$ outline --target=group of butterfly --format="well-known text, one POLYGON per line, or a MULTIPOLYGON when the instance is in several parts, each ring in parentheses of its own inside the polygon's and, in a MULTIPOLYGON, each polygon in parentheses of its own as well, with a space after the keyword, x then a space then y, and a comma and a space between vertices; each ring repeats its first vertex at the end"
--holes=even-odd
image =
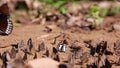
POLYGON ((46 58, 44 57, 48 58, 47 57, 51 58, 56 61, 60 62, 60 58, 58 52, 64 52, 64 48, 65 44, 64 45, 65 40, 63 40, 63 42, 58 43, 58 47, 54 47, 52 48, 52 52, 49 51, 51 50, 47 50, 49 49, 45 46, 44 42, 41 42, 37 47, 36 49, 33 45, 32 39, 30 37, 27 42, 27 44, 26 44, 22 41, 16 44, 12 44, 10 51, 8 51, 8 50, 0 54, 0 67, 5 68, 10 68, 6 66, 8 66, 15 65, 19 63, 22 64, 20 63, 25 63, 27 61, 39 58, 46 58), (15 60, 14 62, 12 61, 15 60), (2 65, 1 63, 2 61, 2 65))
POLYGON ((10 19, 10 15, 9 8, 7 3, 3 3, 0 7, 0 35, 8 35, 12 32, 13 28, 13 25, 11 20, 10 19))

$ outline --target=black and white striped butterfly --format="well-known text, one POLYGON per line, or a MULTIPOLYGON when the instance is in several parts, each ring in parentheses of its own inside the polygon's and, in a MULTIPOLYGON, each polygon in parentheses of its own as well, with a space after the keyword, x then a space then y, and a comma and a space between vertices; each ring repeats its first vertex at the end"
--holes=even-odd
POLYGON ((57 48, 58 51, 62 52, 66 52, 66 50, 68 43, 66 40, 62 40, 64 41, 59 42, 57 48))
POLYGON ((7 3, 5 3, 1 5, 0 8, 0 35, 9 35, 12 31, 13 29, 13 25, 11 20, 10 19, 9 9, 7 3))

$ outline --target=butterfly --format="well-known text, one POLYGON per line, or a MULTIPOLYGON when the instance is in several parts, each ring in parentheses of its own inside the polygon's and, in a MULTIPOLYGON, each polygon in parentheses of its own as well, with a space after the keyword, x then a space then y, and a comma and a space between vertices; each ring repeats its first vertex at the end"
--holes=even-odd
POLYGON ((0 35, 8 35, 12 32, 13 28, 13 25, 11 20, 10 19, 10 15, 8 5, 9 4, 5 3, 1 5, 0 8, 0 35))

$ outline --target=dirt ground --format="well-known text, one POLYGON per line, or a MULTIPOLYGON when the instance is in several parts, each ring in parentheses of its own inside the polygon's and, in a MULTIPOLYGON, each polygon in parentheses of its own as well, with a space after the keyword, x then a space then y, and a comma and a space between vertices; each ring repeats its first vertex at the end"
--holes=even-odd
POLYGON ((14 44, 18 42, 16 41, 20 41, 22 40, 26 41, 30 38, 34 39, 33 40, 33 42, 37 42, 41 40, 40 37, 44 36, 45 35, 47 36, 44 38, 49 38, 49 36, 53 37, 53 38, 57 35, 61 33, 59 32, 64 32, 70 35, 70 37, 73 37, 74 39, 78 39, 82 42, 84 40, 93 40, 95 41, 102 37, 103 38, 107 41, 109 40, 109 44, 110 42, 112 43, 119 39, 120 37, 119 31, 116 31, 109 33, 103 30, 101 30, 95 31, 97 30, 89 31, 81 31, 80 29, 76 28, 65 30, 62 30, 58 27, 54 27, 53 31, 50 33, 48 33, 44 32, 45 26, 39 25, 25 25, 27 26, 22 25, 24 26, 14 27, 13 31, 10 35, 6 36, 1 36, 1 40, 0 38, 1 43, 0 44, 1 46, 4 45, 14 44), (74 30, 76 29, 76 31, 72 32, 70 32, 74 30))
POLYGON ((108 18, 110 17, 106 18, 104 22, 102 22, 106 24, 101 25, 105 28, 103 29, 98 29, 97 31, 97 29, 90 31, 84 30, 78 27, 72 27, 65 30, 64 30, 59 27, 55 25, 57 24, 51 24, 39 25, 41 24, 36 25, 34 24, 30 25, 26 25, 14 26, 13 29, 12 33, 10 35, 6 36, 0 36, 1 37, 0 42, 1 40, 0 46, 1 44, 1 47, 5 45, 8 46, 6 45, 14 44, 22 40, 26 41, 30 38, 31 38, 34 40, 32 41, 38 44, 38 42, 42 39, 40 38, 45 39, 51 39, 51 40, 58 35, 60 35, 62 33, 68 34, 73 40, 77 39, 77 40, 81 41, 81 43, 85 40, 93 40, 95 42, 101 38, 105 38, 103 39, 109 42, 107 43, 112 43, 116 41, 117 39, 118 41, 120 37, 120 33, 119 30, 115 30, 111 32, 108 32, 107 28, 109 28, 113 25, 109 23, 119 21, 119 18, 115 20, 115 18, 108 18), (50 27, 52 30, 51 32, 47 32, 47 31, 46 27, 50 27))
MULTIPOLYGON (((4 51, 10 51, 12 46, 10 45, 15 44, 22 42, 20 41, 23 40, 24 44, 27 45, 27 42, 29 38, 31 38, 33 42, 33 46, 37 49, 38 45, 42 42, 44 42, 46 49, 47 49, 51 52, 49 53, 52 54, 52 47, 57 47, 58 43, 65 39, 66 39, 68 43, 65 54, 64 52, 59 52, 60 60, 61 63, 66 63, 63 61, 68 61, 66 60, 70 59, 70 48, 68 47, 73 46, 78 46, 82 47, 82 48, 86 53, 87 51, 88 50, 84 49, 85 45, 84 41, 87 41, 92 40, 92 44, 96 46, 97 43, 101 40, 107 41, 108 48, 111 49, 110 51, 112 51, 112 49, 114 45, 114 44, 118 39, 119 41, 120 35, 120 34, 119 30, 115 30, 111 32, 109 32, 105 30, 101 29, 102 30, 97 30, 87 31, 82 29, 78 27, 72 27, 66 30, 61 29, 61 28, 56 26, 55 24, 50 24, 52 25, 24 25, 18 26, 13 28, 13 32, 10 35, 6 36, 0 36, 0 48, 1 46, 0 51, 1 55, 4 51), (51 27, 52 31, 51 32, 47 32, 45 27, 47 26, 47 27, 51 27), (54 42, 55 37, 57 37, 55 44, 51 44, 54 42), (56 36, 60 36, 58 37, 56 36), (78 42, 75 42, 76 41, 78 42)), ((74 68, 79 68, 83 65, 80 66, 79 59, 76 59, 73 63, 74 65, 75 63, 74 68)), ((37 58, 41 58, 41 54, 40 56, 38 53, 37 58)), ((109 22, 112 21, 110 18, 109 22)), ((84 65, 83 68, 85 68, 84 65)), ((114 68, 114 66, 112 67, 114 68)))

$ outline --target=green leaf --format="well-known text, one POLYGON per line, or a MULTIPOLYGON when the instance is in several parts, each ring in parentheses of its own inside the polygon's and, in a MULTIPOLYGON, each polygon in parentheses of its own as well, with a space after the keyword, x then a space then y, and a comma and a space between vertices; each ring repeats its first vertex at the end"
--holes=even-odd
POLYGON ((61 7, 60 10, 61 13, 63 14, 67 13, 67 11, 65 7, 61 7))
POLYGON ((107 7, 103 8, 100 8, 100 13, 101 11, 100 16, 103 17, 107 16, 107 15, 109 11, 109 8, 107 7))
POLYGON ((93 5, 91 7, 90 5, 90 10, 93 14, 93 11, 95 13, 99 11, 99 7, 97 5, 93 5))
POLYGON ((60 8, 60 7, 64 6, 64 5, 66 1, 62 0, 60 1, 56 1, 58 2, 54 3, 54 5, 56 8, 60 8))

